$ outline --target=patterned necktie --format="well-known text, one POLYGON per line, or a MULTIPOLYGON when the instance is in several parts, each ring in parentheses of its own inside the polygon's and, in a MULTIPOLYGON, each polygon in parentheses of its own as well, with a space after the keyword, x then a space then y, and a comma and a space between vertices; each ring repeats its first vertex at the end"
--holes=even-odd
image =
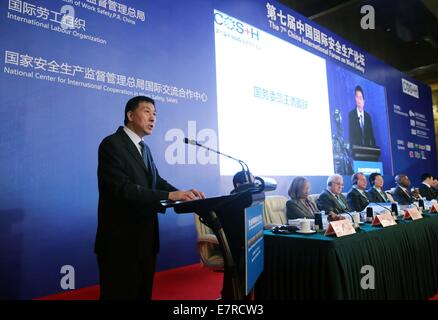
POLYGON ((152 178, 152 182, 151 186, 154 190, 156 186, 156 172, 155 167, 152 160, 152 156, 149 147, 145 144, 143 140, 139 142, 139 143, 142 153, 143 161, 146 167, 147 171, 150 175, 152 178))
POLYGON ((362 145, 365 145, 364 128, 364 121, 363 114, 361 114, 359 118, 360 125, 361 131, 361 137, 362 145))
POLYGON ((412 200, 413 197, 412 196, 410 192, 406 189, 407 190, 403 189, 402 189, 409 199, 412 200))
POLYGON ((345 210, 346 208, 345 204, 343 202, 339 196, 340 195, 336 195, 337 202, 338 202, 342 210, 345 210))
POLYGON ((387 197, 385 193, 386 192, 384 192, 380 190, 379 192, 384 200, 385 202, 389 202, 387 197))

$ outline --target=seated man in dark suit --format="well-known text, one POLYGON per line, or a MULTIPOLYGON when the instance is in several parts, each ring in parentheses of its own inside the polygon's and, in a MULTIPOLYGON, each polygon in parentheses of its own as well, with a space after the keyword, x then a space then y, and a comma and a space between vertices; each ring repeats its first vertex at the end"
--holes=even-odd
POLYGON ((400 174, 395 177, 395 181, 397 185, 397 186, 393 192, 393 196, 395 201, 399 203, 397 204, 404 205, 408 205, 412 204, 415 200, 415 195, 409 191, 410 181, 407 175, 403 174, 400 174))
POLYGON ((327 189, 322 192, 319 197, 317 201, 317 205, 320 210, 324 211, 328 216, 328 220, 332 221, 344 219, 344 217, 340 216, 339 213, 344 213, 350 211, 347 200, 342 193, 343 183, 343 179, 341 175, 335 174, 336 175, 329 176, 327 182, 327 189))
POLYGON ((365 191, 367 185, 367 181, 364 174, 359 172, 352 175, 352 187, 348 193, 347 198, 349 206, 352 210, 359 212, 364 210, 370 201, 369 201, 365 191))
POLYGON ((376 145, 372 122, 370 115, 364 110, 364 106, 365 102, 363 90, 360 86, 355 86, 355 96, 356 108, 355 108, 349 112, 349 141, 350 145, 354 145, 370 147, 375 147, 376 145))
POLYGON ((373 173, 369 176, 369 180, 372 187, 367 191, 367 195, 370 202, 379 203, 391 202, 387 194, 382 190, 384 182, 383 177, 378 173, 373 173))
POLYGON ((438 195, 432 187, 433 183, 433 175, 429 173, 423 173, 421 177, 422 184, 419 188, 420 195, 430 201, 431 200, 436 199, 438 195))
POLYGON ((319 211, 319 210, 315 202, 309 198, 310 188, 310 182, 306 178, 302 177, 295 177, 291 183, 288 192, 288 194, 292 200, 288 200, 286 204, 287 214, 287 219, 292 219, 307 218, 314 219, 314 214, 319 211))

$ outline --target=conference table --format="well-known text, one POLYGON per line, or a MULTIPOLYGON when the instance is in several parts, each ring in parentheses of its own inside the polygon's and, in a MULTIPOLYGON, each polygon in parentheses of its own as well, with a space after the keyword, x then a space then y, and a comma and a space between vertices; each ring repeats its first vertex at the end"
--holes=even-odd
POLYGON ((438 214, 425 212, 420 220, 400 220, 397 225, 386 227, 375 227, 367 223, 363 224, 356 234, 338 238, 327 236, 322 232, 311 234, 275 234, 270 231, 264 231, 264 270, 257 283, 254 291, 255 299, 271 300, 292 299, 426 299, 438 293, 438 214), (369 279, 372 275, 368 267, 362 270, 363 266, 370 266, 374 267, 374 289, 363 289, 360 282, 370 284, 369 279))

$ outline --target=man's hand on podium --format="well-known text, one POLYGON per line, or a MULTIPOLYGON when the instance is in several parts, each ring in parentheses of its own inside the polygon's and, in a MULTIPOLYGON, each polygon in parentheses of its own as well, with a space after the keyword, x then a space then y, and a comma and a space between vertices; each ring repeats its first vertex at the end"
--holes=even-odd
POLYGON ((195 189, 189 189, 191 190, 183 191, 178 191, 170 192, 169 195, 168 199, 172 201, 186 201, 198 199, 205 199, 205 197, 204 193, 195 189))

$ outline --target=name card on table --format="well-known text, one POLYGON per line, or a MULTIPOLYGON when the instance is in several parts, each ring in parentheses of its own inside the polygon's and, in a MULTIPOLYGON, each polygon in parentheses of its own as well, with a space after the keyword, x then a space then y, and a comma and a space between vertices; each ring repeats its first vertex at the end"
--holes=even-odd
POLYGON ((376 215, 372 223, 372 226, 377 226, 382 225, 380 226, 385 227, 395 225, 397 224, 393 216, 388 212, 387 213, 376 215))
POLYGON ((325 233, 325 235, 335 235, 338 237, 340 237, 348 235, 355 234, 356 232, 351 223, 348 219, 344 219, 344 220, 333 221, 329 223, 329 225, 325 233))
POLYGON ((434 204, 431 204, 430 211, 428 212, 433 213, 438 213, 438 204, 436 203, 432 203, 434 204))
POLYGON ((417 220, 423 218, 422 214, 420 212, 417 208, 409 208, 405 210, 404 218, 407 219, 417 220))

